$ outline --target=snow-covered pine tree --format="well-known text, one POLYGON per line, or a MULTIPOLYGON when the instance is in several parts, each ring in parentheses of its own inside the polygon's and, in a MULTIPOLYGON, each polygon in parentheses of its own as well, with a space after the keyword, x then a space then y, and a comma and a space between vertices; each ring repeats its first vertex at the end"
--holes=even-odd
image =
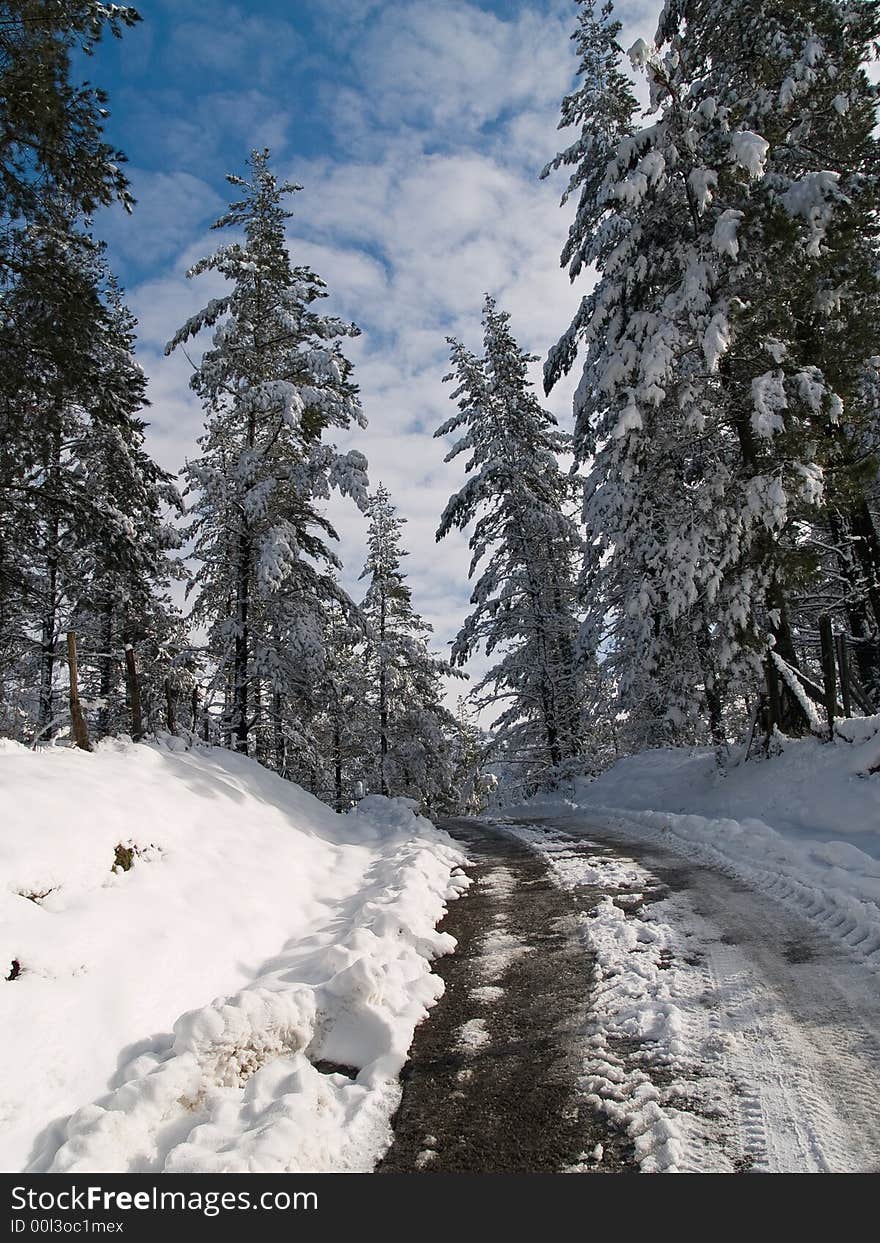
POLYGON ((826 0, 727 9, 728 37, 719 32, 720 4, 705 1, 666 7, 657 37, 665 62, 650 70, 661 93, 671 63, 698 105, 710 98, 721 101, 725 133, 713 141, 763 150, 763 175, 750 179, 744 202, 734 203, 722 174, 715 214, 732 222, 737 253, 729 255, 715 294, 716 313, 729 317, 731 346, 718 367, 729 408, 734 412, 744 477, 775 473, 787 496, 792 519, 764 560, 782 563, 772 574, 770 595, 781 598, 782 627, 772 628, 776 647, 790 664, 808 659, 815 645, 817 614, 837 608, 842 624, 856 639, 856 657, 866 684, 880 691, 880 542, 871 501, 876 495, 878 434, 876 346, 878 319, 877 175, 880 147, 876 137, 877 93, 866 74, 880 29, 878 6, 826 0), (806 499, 786 475, 804 470, 804 440, 814 461, 822 492, 808 480, 806 499), (765 393, 771 394, 772 419, 768 430, 763 409, 765 393), (792 636, 784 633, 787 608, 792 636))
MULTIPOLYGON (((670 0, 662 12, 658 49, 637 42, 630 55, 649 74, 655 118, 637 131, 619 119, 634 102, 618 73, 619 109, 596 108, 603 66, 621 55, 610 10, 583 4, 580 105, 565 101, 562 117, 581 120, 581 138, 554 162, 576 166, 571 185, 583 188, 564 258, 574 275, 592 263, 600 277, 545 367, 547 388, 585 351, 584 371, 575 399, 577 460, 591 463, 584 506, 590 555, 585 580, 592 597, 590 637, 597 651, 608 620, 635 746, 661 739, 650 727, 664 711, 670 724, 693 732, 704 717, 720 737, 724 704, 737 709, 757 685, 768 640, 789 666, 799 662, 792 622, 793 605, 817 566, 808 534, 825 520, 826 478, 846 419, 853 430, 870 422, 842 400, 837 371, 823 367, 816 341, 840 314, 841 299, 827 269, 830 252, 837 250, 836 278, 846 295, 876 283, 876 259, 855 280, 842 259, 854 198, 870 203, 865 121, 874 104, 862 68, 876 23, 875 7, 824 3, 755 4, 712 0, 670 0), (844 131, 850 98, 860 125, 850 131, 850 187, 843 193, 826 144, 836 142, 835 164, 846 158, 844 131), (599 150, 608 154, 599 170, 589 156, 599 150), (850 86, 839 98, 838 78, 850 86)), ((794 729, 804 724, 798 697, 783 689, 785 724, 794 729)), ((874 235, 864 210, 856 213, 868 239, 874 235)))
POLYGON ((115 281, 109 277, 105 296, 106 318, 101 335, 97 376, 92 387, 90 417, 75 448, 84 501, 84 531, 74 559, 76 586, 71 622, 80 636, 80 657, 85 671, 94 670, 94 678, 84 681, 84 694, 92 692, 99 705, 96 736, 131 731, 130 715, 126 707, 124 656, 127 644, 133 648, 141 675, 148 728, 167 728, 172 711, 158 712, 159 694, 173 701, 192 690, 194 660, 181 615, 166 592, 171 580, 185 577, 183 566, 172 554, 182 542, 172 518, 182 513, 182 500, 170 474, 160 468, 145 449, 146 378, 134 358, 136 321, 127 309, 115 281))
POLYGON ((455 793, 455 806, 451 809, 460 814, 475 815, 483 811, 487 803, 487 788, 483 767, 489 748, 489 740, 477 723, 465 697, 458 700, 455 716, 456 727, 453 742, 453 789, 455 793))
POLYGON ((449 664, 431 653, 428 645, 431 628, 415 610, 401 560, 409 554, 401 548, 401 530, 406 520, 398 516, 387 489, 380 485, 369 503, 368 556, 361 577, 370 581, 361 609, 366 622, 365 663, 371 690, 371 770, 368 781, 371 792, 416 797, 428 808, 449 792, 452 779, 451 739, 455 721, 443 704, 443 677, 454 673, 449 664))
POLYGON ((325 640, 325 675, 322 681, 319 707, 313 727, 322 774, 318 794, 338 811, 347 810, 365 792, 371 776, 375 741, 374 715, 371 702, 372 687, 364 644, 364 620, 338 605, 330 609, 330 623, 325 640))
MULTIPOLYGON (((98 88, 71 80, 74 55, 90 52, 104 34, 117 36, 140 19, 135 9, 88 0, 21 0, 3 5, 0 23, 0 386, 0 693, 3 727, 21 738, 52 725, 59 634, 64 626, 106 613, 109 594, 143 610, 151 583, 167 577, 167 530, 159 512, 172 493, 169 477, 155 467, 143 450, 143 425, 136 413, 143 401, 144 378, 131 360, 132 334, 89 229, 94 209, 118 199, 129 209, 132 202, 122 165, 125 157, 103 141, 106 95, 98 88)), ((99 674, 81 645, 83 679, 106 687, 110 666, 100 644, 99 674)))
MULTIPOLYGON (((4 612, 3 647, 18 654, 17 680, 38 685, 38 703, 26 706, 17 733, 30 722, 41 736, 55 721, 57 668, 65 629, 79 629, 83 685, 104 698, 120 697, 124 629, 134 626, 145 635, 154 590, 162 592, 173 569, 167 553, 179 543, 163 512, 180 504, 170 476, 155 464, 144 449, 145 377, 133 358, 134 324, 102 260, 100 247, 72 227, 65 241, 54 230, 42 232, 41 246, 51 253, 50 266, 59 278, 53 285, 24 277, 7 293, 4 309, 9 330, 25 320, 21 359, 12 348, 8 356, 17 373, 17 392, 10 400, 9 421, 17 433, 6 446, 7 501, 0 524, 10 535, 2 593, 12 609, 4 612)), ((97 733, 111 729, 109 715, 100 714, 97 733)), ((115 712, 113 729, 121 725, 121 712, 115 712)))
POLYGON ((193 266, 190 277, 214 270, 229 281, 229 290, 187 321, 166 348, 170 352, 210 326, 214 337, 190 381, 206 408, 206 430, 200 441, 201 456, 187 465, 196 560, 194 619, 208 629, 217 671, 217 685, 227 689, 229 743, 244 752, 255 727, 268 758, 277 755, 283 734, 302 740, 315 706, 315 688, 325 672, 324 638, 330 606, 353 607, 331 573, 339 561, 327 542, 337 537, 320 506, 333 487, 366 505, 366 460, 357 450, 341 453, 323 439, 327 430, 366 424, 339 339, 358 334, 355 326, 313 310, 314 301, 326 295, 324 283, 308 266, 293 266, 285 241, 286 197, 301 187, 278 182, 269 165, 269 151, 255 151, 249 160, 250 178, 227 178, 243 194, 213 227, 240 229, 244 235, 193 266))
MULTIPOLYGON (((96 276, 97 251, 92 241, 70 222, 66 232, 34 226, 28 232, 29 264, 2 294, 3 365, 0 380, 0 638, 8 686, 23 674, 30 687, 38 686, 39 704, 21 705, 20 726, 50 724, 59 609, 63 605, 65 558, 69 558, 72 539, 62 530, 81 526, 81 514, 76 505, 82 491, 76 455, 67 450, 68 443, 79 443, 94 370, 95 329, 102 315, 96 276), (43 268, 53 273, 50 281, 43 279, 43 268), (34 629, 41 635, 34 644, 34 629)), ((74 573, 66 574, 67 585, 74 583, 74 573)))
POLYGON ((472 524, 470 577, 480 570, 470 601, 474 606, 453 644, 453 663, 462 664, 479 648, 498 659, 472 693, 479 707, 501 707, 493 732, 498 744, 521 765, 523 787, 535 787, 558 780, 580 757, 582 736, 582 686, 574 664, 578 624, 575 591, 576 562, 582 555, 582 541, 569 511, 573 496, 573 479, 560 470, 558 456, 570 449, 569 437, 558 429, 552 415, 541 408, 526 373, 532 357, 520 350, 512 335, 508 317, 487 295, 483 313, 483 355, 478 358, 453 338, 450 343, 457 411, 434 435, 460 434, 446 457, 447 462, 466 452, 468 479, 445 507, 436 538, 472 524))
POLYGON ((72 56, 77 50, 89 53, 105 32, 117 36, 140 19, 134 8, 104 5, 96 0, 18 0, 3 4, 0 15, 0 355, 0 668, 0 677, 27 650, 24 594, 27 590, 26 557, 19 554, 19 535, 27 525, 30 491, 21 481, 48 459, 44 434, 57 417, 62 391, 70 392, 77 386, 80 359, 88 356, 97 314, 94 290, 82 282, 83 254, 90 246, 84 223, 95 208, 118 199, 130 208, 129 186, 120 166, 125 157, 103 141, 106 94, 89 84, 72 82, 72 56))
POLYGON ((106 93, 87 82, 77 84, 71 81, 72 56, 79 52, 89 55, 105 33, 117 37, 141 19, 135 8, 92 0, 4 0, 0 7, 0 134, 0 269, 4 281, 20 271, 28 256, 19 249, 22 230, 39 218, 45 225, 57 220, 62 228, 69 213, 91 215, 99 205, 107 205, 117 198, 129 207, 131 203, 127 180, 119 166, 126 158, 104 141, 103 126, 106 115, 106 93))

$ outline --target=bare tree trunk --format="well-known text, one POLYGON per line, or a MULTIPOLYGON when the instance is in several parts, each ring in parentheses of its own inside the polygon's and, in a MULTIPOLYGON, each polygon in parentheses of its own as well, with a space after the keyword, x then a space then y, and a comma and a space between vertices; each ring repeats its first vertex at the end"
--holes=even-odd
POLYGON ((59 499, 61 440, 61 435, 59 427, 53 436, 52 457, 48 467, 53 481, 50 491, 46 541, 46 582, 41 634, 40 685, 38 712, 38 724, 40 731, 45 730, 53 720, 53 685, 56 656, 56 633, 58 602, 57 589, 59 554, 60 520, 59 499))
POLYGON ((234 649, 233 673, 232 728, 235 750, 246 754, 248 749, 249 723, 248 719, 249 697, 248 672, 249 640, 249 598, 251 550, 250 540, 244 524, 239 539, 238 570, 236 588, 236 614, 237 626, 234 649))
POLYGON ((67 643, 69 674, 69 700, 73 735, 77 746, 86 751, 92 751, 86 722, 83 714, 79 696, 76 634, 68 631, 67 638, 67 643))
POLYGON ((112 724, 109 699, 113 686, 113 660, 112 655, 113 631, 113 604, 108 594, 104 602, 102 620, 99 663, 99 695, 102 702, 98 717, 98 737, 104 737, 110 735, 112 724))
POLYGON ((342 768, 342 761, 340 705, 337 698, 335 707, 333 733, 335 804, 336 811, 341 813, 343 809, 342 768))
POLYGON ((126 683, 127 684, 128 700, 132 724, 132 737, 134 741, 140 741, 144 733, 139 681, 134 652, 131 644, 125 643, 126 683))
POLYGON ((170 679, 166 677, 164 681, 165 706, 166 710, 166 723, 167 731, 171 734, 176 734, 176 728, 175 698, 170 679))

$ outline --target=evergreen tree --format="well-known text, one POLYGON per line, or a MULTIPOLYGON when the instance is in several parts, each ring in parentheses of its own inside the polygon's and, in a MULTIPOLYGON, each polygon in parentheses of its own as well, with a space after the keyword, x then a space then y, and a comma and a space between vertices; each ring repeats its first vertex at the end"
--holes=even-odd
POLYGON ((91 212, 115 199, 132 206, 121 155, 103 140, 106 96, 99 88, 71 81, 74 53, 90 53, 103 34, 117 36, 140 19, 135 9, 85 0, 17 0, 0 11, 0 444, 0 675, 6 728, 21 737, 48 732, 55 719, 55 684, 60 632, 74 624, 80 631, 83 681, 101 702, 99 733, 120 722, 118 672, 127 626, 150 634, 148 616, 157 613, 153 587, 161 594, 172 568, 167 553, 177 542, 162 514, 178 503, 169 476, 157 468, 143 449, 145 380, 132 358, 134 325, 104 265, 100 247, 89 235, 91 212))
POLYGON ((23 228, 39 219, 46 226, 56 221, 62 229, 69 214, 91 215, 97 207, 118 199, 131 206, 127 180, 119 166, 126 158, 103 140, 107 94, 88 83, 76 84, 71 81, 71 57, 76 50, 89 55, 105 33, 118 37, 141 19, 135 8, 89 0, 3 0, 0 7, 0 198, 2 227, 0 253, 4 280, 25 266, 18 246, 23 228))
POLYGON ((371 776, 374 740, 373 715, 370 699, 372 689, 364 646, 364 627, 362 618, 354 618, 348 610, 337 606, 330 611, 330 626, 326 641, 326 671, 322 686, 321 706, 315 728, 317 752, 322 762, 322 777, 320 795, 338 811, 344 811, 365 793, 371 776))
POLYGON ((191 651, 182 618, 166 593, 170 580, 186 577, 182 564, 171 555, 181 545, 180 533, 170 520, 182 513, 182 501, 170 475, 155 463, 144 447, 145 423, 139 413, 147 405, 145 376, 134 359, 135 323, 111 277, 108 283, 106 323, 99 358, 99 383, 93 390, 91 416, 77 450, 78 472, 85 498, 84 517, 90 526, 73 562, 77 587, 72 623, 81 637, 80 654, 86 668, 90 659, 97 671, 96 699, 100 702, 97 736, 130 731, 130 715, 126 709, 124 654, 126 646, 132 646, 141 675, 149 729, 172 728, 174 712, 170 704, 193 687, 191 651), (164 714, 154 709, 160 695, 153 683, 158 681, 165 704, 164 714))
POLYGON ((372 770, 368 778, 370 790, 387 795, 406 795, 420 799, 428 808, 448 795, 452 780, 452 758, 450 737, 454 719, 442 703, 442 679, 453 672, 448 663, 432 655, 427 644, 432 629, 413 608, 411 592, 400 564, 407 554, 400 546, 404 521, 397 514, 387 489, 381 486, 369 502, 368 558, 361 577, 370 579, 362 610, 366 622, 365 663, 371 689, 372 723, 372 770))
POLYGON ((214 227, 242 229, 243 236, 192 267, 190 277, 216 270, 229 282, 229 290, 187 321, 167 347, 167 353, 212 326, 212 340, 190 382, 203 401, 207 418, 200 457, 187 465, 190 492, 194 494, 192 530, 198 562, 194 619, 208 629, 217 671, 215 682, 225 688, 228 739, 244 752, 253 729, 262 755, 269 755, 272 737, 276 764, 286 736, 301 750, 311 749, 310 721, 317 709, 316 688, 326 672, 325 636, 331 607, 353 608, 332 574, 339 564, 327 541, 337 536, 319 506, 334 487, 366 505, 366 460, 357 450, 342 454, 322 439, 329 429, 365 423, 339 339, 357 334, 355 326, 316 312, 312 304, 326 295, 324 283, 309 267, 293 265, 286 247, 284 198, 300 187, 276 181, 266 150, 250 156, 250 179, 227 178, 242 194, 214 227))
MULTIPOLYGON (((656 49, 638 41, 630 55, 649 75, 655 119, 638 130, 632 123, 635 102, 619 71, 618 23, 584 3, 581 20, 583 87, 563 104, 563 117, 580 119, 583 134, 555 163, 575 165, 572 184, 584 187, 563 259, 574 276, 593 263, 600 277, 545 366, 548 390, 584 349, 584 370, 575 401, 575 455, 590 467, 586 488, 588 639, 594 654, 611 645, 632 746, 698 736, 707 721, 715 738, 723 737, 725 707, 735 723, 760 678, 768 641, 784 667, 802 661, 795 631, 796 609, 820 571, 813 534, 829 525, 829 483, 851 502, 846 520, 866 522, 865 481, 877 477, 870 457, 876 422, 867 333, 854 314, 861 303, 876 323, 874 92, 863 71, 878 24, 876 7, 835 3, 773 3, 670 0, 663 9, 656 49), (596 104, 610 80, 617 103, 596 104), (859 236, 859 263, 851 262, 854 237, 859 236)), ((805 725, 798 697, 783 687, 783 723, 794 730, 805 725)), ((871 585, 870 532, 862 540, 864 599, 871 585)))
POLYGON ((475 606, 453 644, 453 662, 463 664, 478 648, 500 657, 473 692, 479 706, 503 706, 494 728, 498 744, 517 756, 525 787, 554 781, 575 763, 582 749, 582 690, 574 662, 578 629, 574 581, 576 560, 582 553, 581 539, 569 511, 572 495, 572 480, 561 472, 557 456, 569 450, 569 438, 557 429, 553 416, 540 407, 526 374, 532 357, 520 351, 510 331, 509 319, 488 296, 483 309, 484 355, 479 358, 450 338, 457 411, 434 435, 461 434, 445 460, 467 453, 467 482, 447 503, 436 538, 473 523, 471 577, 482 566, 470 602, 475 606))
POLYGON ((134 325, 94 243, 84 236, 54 262, 66 279, 53 289, 23 280, 6 297, 7 324, 28 320, 31 335, 24 348, 32 366, 18 372, 17 393, 8 408, 17 431, 6 443, 4 482, 7 500, 0 519, 5 554, 2 577, 4 604, 3 646, 7 671, 17 665, 17 677, 37 683, 38 697, 19 722, 30 721, 42 736, 55 722, 55 686, 61 634, 72 626, 84 631, 80 654, 85 666, 92 651, 101 669, 100 693, 111 694, 111 668, 119 668, 127 628, 143 629, 154 589, 163 590, 173 570, 167 554, 180 542, 163 513, 180 502, 170 476, 156 466, 144 449, 145 376, 133 358, 134 325), (58 341, 53 334, 74 297, 90 310, 79 339, 58 341), (37 366, 29 347, 38 338, 45 344, 37 366))
POLYGON ((485 809, 487 802, 487 786, 483 768, 488 750, 488 740, 475 721, 466 699, 462 697, 458 701, 453 742, 453 769, 452 784, 455 795, 455 807, 450 809, 460 814, 478 815, 485 809))

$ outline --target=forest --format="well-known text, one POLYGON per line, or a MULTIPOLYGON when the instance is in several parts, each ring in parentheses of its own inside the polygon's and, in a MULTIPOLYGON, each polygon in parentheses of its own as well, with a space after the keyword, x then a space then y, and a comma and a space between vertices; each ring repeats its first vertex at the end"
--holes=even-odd
MULTIPOLYGON (((327 1195, 316 1174, 877 1172, 880 1144, 880 0, 259 0, 150 0, 143 10, 96 0, 0 0, 0 1156, 3 1173, 153 1176, 147 1238, 173 1209, 213 1227, 198 1174, 249 1176, 233 1208, 262 1209, 259 1238, 293 1228, 281 1208, 375 1215, 378 1194, 412 1222, 453 1202, 428 1179, 416 1205, 393 1179, 327 1195), (196 1200, 165 1208, 165 1173, 196 1200)), ((81 1219, 56 1219, 43 1200, 13 1202, 13 1232, 79 1230, 81 1219)), ((549 1213, 551 1198, 490 1181, 481 1193, 493 1211, 549 1213)), ((552 1193, 554 1212, 592 1206, 570 1178, 552 1193)), ((85 1228, 137 1222, 117 1196, 85 1228)))
POLYGON ((879 27, 875 6, 810 3, 765 6, 667 2, 654 49, 639 40, 628 56, 650 86, 650 124, 644 123, 611 10, 579 4, 577 84, 562 102, 561 122, 572 141, 543 171, 568 170, 569 231, 561 261, 584 290, 576 315, 544 360, 545 388, 578 371, 572 435, 541 407, 509 316, 486 294, 482 342, 449 339, 454 413, 436 432, 450 458, 465 455, 465 481, 438 519, 438 540, 455 527, 470 532, 472 607, 448 653, 438 652, 407 583, 404 519, 387 489, 370 483, 366 452, 335 448, 337 432, 367 425, 345 343, 359 328, 320 310, 326 284, 291 253, 284 233, 298 186, 277 179, 269 150, 255 150, 228 179, 231 202, 217 222, 218 249, 190 267, 191 278, 219 272, 226 292, 168 331, 168 351, 185 350, 205 419, 197 454, 174 478, 148 452, 148 379, 136 361, 137 328, 91 223, 96 209, 115 200, 133 211, 123 156, 107 141, 106 94, 73 71, 102 38, 123 37, 141 18, 134 9, 82 0, 5 4, 0 33, 3 109, 0 514, 0 731, 32 746, 69 734, 84 748, 109 735, 187 734, 248 754, 343 809, 363 791, 412 795, 430 810, 477 810, 486 802, 486 773, 528 793, 655 745, 732 742, 825 730, 827 720, 880 707, 880 537, 878 533, 877 179, 876 88, 867 73, 879 27), (368 515, 369 548, 359 600, 344 591, 324 500, 335 490, 368 515), (447 686, 476 649, 490 657, 487 672, 450 707, 447 686), (168 586, 184 581, 186 605, 175 604, 168 586))

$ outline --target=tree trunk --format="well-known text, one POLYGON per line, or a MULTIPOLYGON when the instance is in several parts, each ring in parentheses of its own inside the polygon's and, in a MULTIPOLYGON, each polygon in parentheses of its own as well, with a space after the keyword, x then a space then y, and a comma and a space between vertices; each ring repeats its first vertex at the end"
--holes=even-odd
MULTIPOLYGON (((850 596, 844 607, 849 630, 854 639, 855 661, 860 681, 876 707, 880 704, 880 624, 876 586, 872 597, 870 581, 871 566, 865 564, 863 557, 866 552, 870 561, 870 544, 863 545, 861 540, 849 538, 852 528, 852 513, 843 519, 833 507, 828 512, 829 528, 843 577, 852 590, 859 592, 855 599, 850 596), (858 582, 859 572, 864 577, 858 582), (854 557, 858 568, 853 563, 854 557)), ((869 527, 874 528, 869 512, 867 516, 869 527)))
POLYGON ((104 602, 100 643, 101 649, 99 660, 99 695, 102 703, 98 716, 98 737, 107 737, 112 731, 112 715, 109 701, 113 686, 113 661, 112 654, 113 632, 113 603, 108 594, 104 602))
MULTIPOLYGON (((779 620, 771 621, 771 632, 775 641, 774 651, 794 669, 799 669, 800 665, 789 623, 786 604, 778 579, 774 577, 768 590, 766 604, 768 610, 774 612, 779 620)), ((801 704, 782 678, 779 693, 779 719, 777 723, 783 733, 796 736, 808 733, 810 726, 801 704)))
POLYGON ((281 693, 276 690, 273 694, 273 728, 274 746, 276 767, 279 774, 286 777, 287 773, 286 752, 282 718, 283 706, 281 693))
POLYGON ((714 745, 719 746, 725 741, 723 730, 723 704, 717 676, 712 668, 711 649, 711 638, 708 626, 704 621, 700 626, 697 636, 697 643, 703 674, 706 704, 711 739, 714 745))
POLYGON ((172 734, 176 733, 175 697, 170 679, 167 676, 164 680, 164 688, 166 716, 166 726, 168 733, 172 734))
POLYGON ((342 750, 341 741, 342 735, 340 715, 340 706, 337 698, 335 706, 333 732, 334 779, 335 810, 340 813, 344 810, 343 805, 342 768, 342 750))
POLYGON ((40 731, 45 730, 53 721, 53 685, 56 656, 56 632, 58 603, 57 588, 59 557, 60 515, 60 477, 61 433, 59 427, 53 435, 52 454, 48 467, 52 482, 49 491, 49 507, 46 532, 46 582, 41 634, 40 687, 38 713, 38 724, 40 731))
POLYGON ((248 672, 249 642, 249 591, 251 572, 251 545, 249 536, 243 521, 239 542, 238 569, 236 587, 236 617, 237 625, 234 649, 233 672, 232 729, 234 748, 238 751, 246 754, 248 749, 249 723, 248 719, 249 697, 248 672))
POLYGON ((386 619, 386 601, 383 587, 380 614, 380 636, 379 699, 380 731, 380 794, 387 796, 389 792, 387 781, 386 768, 388 749, 388 722, 387 679, 385 641, 386 619))
POLYGON ((132 725, 132 739, 137 742, 141 740, 144 732, 139 680, 136 666, 135 655, 131 644, 125 643, 125 660, 127 692, 132 725))
POLYGON ((67 638, 67 643, 69 674, 69 700, 73 735, 77 746, 86 751, 92 751, 86 722, 83 714, 79 696, 76 634, 68 631, 67 638))

